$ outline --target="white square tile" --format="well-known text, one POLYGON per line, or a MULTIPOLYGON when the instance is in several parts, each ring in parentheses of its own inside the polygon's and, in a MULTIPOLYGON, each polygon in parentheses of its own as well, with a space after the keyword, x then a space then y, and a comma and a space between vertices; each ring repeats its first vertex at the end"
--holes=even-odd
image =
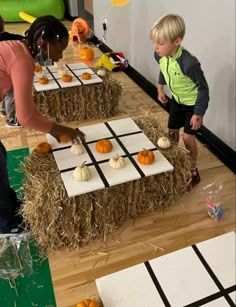
POLYGON ((55 80, 49 80, 49 82, 48 83, 43 85, 37 82, 34 83, 34 88, 35 86, 36 91, 43 91, 57 89, 59 88, 59 85, 57 84, 55 80))
MULTIPOLYGON (((46 73, 43 75, 47 78, 49 79, 47 80, 53 80, 54 79, 52 75, 48 73, 46 73)), ((34 79, 33 80, 34 82, 38 82, 39 78, 39 75, 38 74, 34 74, 34 79)))
POLYGON ((95 74, 93 74, 89 80, 83 80, 83 79, 79 77, 80 81, 85 85, 90 84, 100 83, 104 81, 103 80, 95 74))
POLYGON ((99 168, 100 167, 108 182, 110 186, 112 186, 131 181, 142 178, 141 177, 139 173, 128 158, 124 158, 125 165, 124 168, 116 169, 112 168, 109 164, 109 162, 99 164, 99 168))
POLYGON ((80 165, 85 161, 90 164, 91 160, 87 152, 85 151, 83 154, 79 155, 75 155, 72 153, 71 152, 70 148, 66 148, 68 149, 57 150, 59 151, 54 151, 53 154, 57 164, 59 170, 64 170, 72 167, 76 167, 80 165))
POLYGON ((90 180, 86 181, 80 182, 73 178, 73 171, 70 171, 62 173, 61 174, 62 179, 69 197, 73 197, 74 196, 83 194, 97 190, 101 189, 105 187, 103 182, 100 177, 95 167, 94 166, 90 166, 91 176, 90 180))
MULTIPOLYGON (((52 72, 53 75, 55 79, 61 79, 61 73, 57 71, 56 72, 52 72)), ((66 73, 71 75, 74 76, 72 72, 70 71, 69 71, 66 73)))
POLYGON ((110 139, 111 143, 112 143, 113 147, 112 151, 108 153, 98 153, 95 148, 96 144, 97 143, 94 143, 88 144, 89 147, 93 154, 93 155, 97 161, 100 161, 108 159, 113 156, 118 155, 123 155, 125 154, 123 150, 119 145, 115 139, 110 139))
POLYGON ((213 301, 203 305, 205 307, 228 307, 230 306, 224 297, 222 297, 213 301))
POLYGON ((197 256, 191 247, 188 247, 167 255, 155 259, 150 261, 150 264, 171 306, 181 307, 194 302, 219 291, 218 287, 215 284, 197 256))
POLYGON ((141 164, 137 161, 137 155, 133 157, 138 165, 145 175, 145 176, 149 176, 173 170, 174 169, 173 167, 165 157, 157 150, 153 152, 155 156, 155 159, 153 163, 149 165, 145 165, 141 164))
POLYGON ((96 280, 96 284, 101 298, 103 302, 104 306, 113 307, 163 307, 165 306, 160 297, 158 293, 144 264, 140 264, 106 276, 100 278, 96 280))
POLYGON ((58 79, 57 81, 60 85, 62 88, 66 88, 75 86, 79 86, 82 85, 80 81, 75 77, 73 75, 72 81, 70 82, 65 82, 61 79, 58 79))
POLYGON ((53 65, 51 66, 47 66, 47 69, 51 72, 58 72, 60 70, 68 71, 70 69, 65 65, 60 65, 57 67, 53 65))
POLYGON ((147 137, 144 133, 138 133, 140 134, 136 134, 128 136, 121 137, 120 140, 129 152, 130 153, 134 153, 143 150, 143 148, 148 149, 156 148, 156 147, 147 137))
POLYGON ((88 142, 105 138, 110 137, 112 136, 111 132, 108 129, 104 124, 105 123, 99 123, 101 124, 91 125, 78 128, 83 132, 84 132, 86 138, 86 142, 88 142))
POLYGON ((229 295, 234 303, 235 305, 236 303, 236 291, 229 293, 229 295))
POLYGON ((196 245, 213 271, 219 280, 225 288, 235 285, 235 275, 236 269, 235 264, 236 254, 235 256, 236 242, 235 232, 231 232, 203 242, 196 245))
POLYGON ((52 147, 52 149, 63 148, 69 146, 73 145, 72 144, 72 142, 71 141, 64 143, 59 143, 52 135, 48 134, 46 134, 46 136, 48 143, 50 143, 52 147))
POLYGON ((67 64, 67 65, 70 69, 74 70, 88 68, 90 67, 84 63, 75 63, 73 64, 67 64))
POLYGON ((92 75, 96 73, 91 69, 89 68, 86 69, 85 67, 85 69, 73 70, 73 73, 77 76, 81 77, 83 73, 86 73, 84 72, 89 73, 92 75))
POLYGON ((133 120, 132 118, 125 118, 123 119, 108 121, 108 123, 113 130, 116 134, 116 135, 120 135, 134 132, 139 131, 141 130, 133 120))

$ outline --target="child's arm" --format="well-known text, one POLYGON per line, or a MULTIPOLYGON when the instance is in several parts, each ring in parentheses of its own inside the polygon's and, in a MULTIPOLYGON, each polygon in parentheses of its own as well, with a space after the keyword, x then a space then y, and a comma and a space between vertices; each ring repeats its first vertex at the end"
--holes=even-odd
MULTIPOLYGON (((165 93, 164 88, 164 86, 166 83, 164 76, 161 71, 160 69, 159 78, 159 79, 157 87, 157 94, 158 100, 162 103, 166 103, 168 100, 165 93)), ((155 51, 154 56, 155 58, 158 63, 159 63, 160 58, 158 54, 155 51)))

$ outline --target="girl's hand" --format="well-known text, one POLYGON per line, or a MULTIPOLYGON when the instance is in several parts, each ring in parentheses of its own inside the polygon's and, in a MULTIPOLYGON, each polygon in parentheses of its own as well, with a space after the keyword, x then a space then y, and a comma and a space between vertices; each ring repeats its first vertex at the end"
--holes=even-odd
POLYGON ((85 136, 83 132, 77 128, 71 128, 69 127, 56 124, 53 124, 52 128, 49 133, 58 140, 58 137, 61 135, 66 135, 70 137, 73 143, 74 140, 79 141, 78 139, 82 140, 80 141, 85 141, 85 136))
POLYGON ((197 130, 202 126, 203 122, 203 117, 199 115, 193 115, 190 121, 190 125, 193 130, 197 130))

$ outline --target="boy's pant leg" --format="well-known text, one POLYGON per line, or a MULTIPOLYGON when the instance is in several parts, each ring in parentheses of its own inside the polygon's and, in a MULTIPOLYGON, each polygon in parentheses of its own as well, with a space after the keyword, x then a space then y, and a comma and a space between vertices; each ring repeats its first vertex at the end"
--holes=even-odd
POLYGON ((10 122, 15 121, 16 117, 15 110, 15 106, 14 95, 13 90, 10 90, 5 96, 3 100, 5 105, 5 109, 7 120, 10 122))
POLYGON ((9 182, 7 168, 7 157, 6 150, 0 140, 0 230, 9 227, 13 221, 14 220, 16 211, 19 207, 19 202, 17 201, 17 197, 15 191, 10 187, 9 182))

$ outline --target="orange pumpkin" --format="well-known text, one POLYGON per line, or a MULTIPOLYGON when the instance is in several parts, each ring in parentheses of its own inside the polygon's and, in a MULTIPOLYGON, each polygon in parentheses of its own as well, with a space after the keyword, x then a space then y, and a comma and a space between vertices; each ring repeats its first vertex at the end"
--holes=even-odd
POLYGON ((42 72, 42 66, 40 64, 36 63, 35 65, 34 72, 37 73, 42 72))
POLYGON ((72 76, 68 74, 65 74, 62 76, 62 80, 65 82, 71 82, 72 80, 72 76))
POLYGON ((38 80, 40 84, 44 85, 48 83, 49 82, 48 78, 44 77, 40 77, 42 78, 38 78, 40 79, 38 80))
POLYGON ((43 143, 38 144, 36 148, 35 147, 35 152, 39 154, 45 154, 49 153, 52 149, 51 145, 50 144, 46 142, 41 142, 43 143))
POLYGON ((153 152, 149 150, 144 149, 138 153, 137 158, 138 162, 142 164, 149 165, 147 164, 152 164, 154 162, 155 156, 153 152))
POLYGON ((94 54, 94 50, 92 48, 88 47, 81 47, 79 50, 79 56, 81 60, 89 61, 93 60, 94 54))
POLYGON ((67 143, 67 142, 71 141, 71 137, 67 135, 61 135, 59 136, 58 137, 58 141, 62 143, 67 143))
POLYGON ((106 139, 102 139, 98 141, 97 142, 95 146, 97 152, 102 153, 108 153, 112 151, 113 146, 111 142, 112 141, 110 141, 106 139))
POLYGON ((84 72, 81 77, 83 80, 87 80, 91 79, 91 74, 87 72, 84 72))
POLYGON ((80 302, 80 303, 75 306, 77 307, 99 307, 99 305, 96 301, 89 299, 87 299, 80 302))

